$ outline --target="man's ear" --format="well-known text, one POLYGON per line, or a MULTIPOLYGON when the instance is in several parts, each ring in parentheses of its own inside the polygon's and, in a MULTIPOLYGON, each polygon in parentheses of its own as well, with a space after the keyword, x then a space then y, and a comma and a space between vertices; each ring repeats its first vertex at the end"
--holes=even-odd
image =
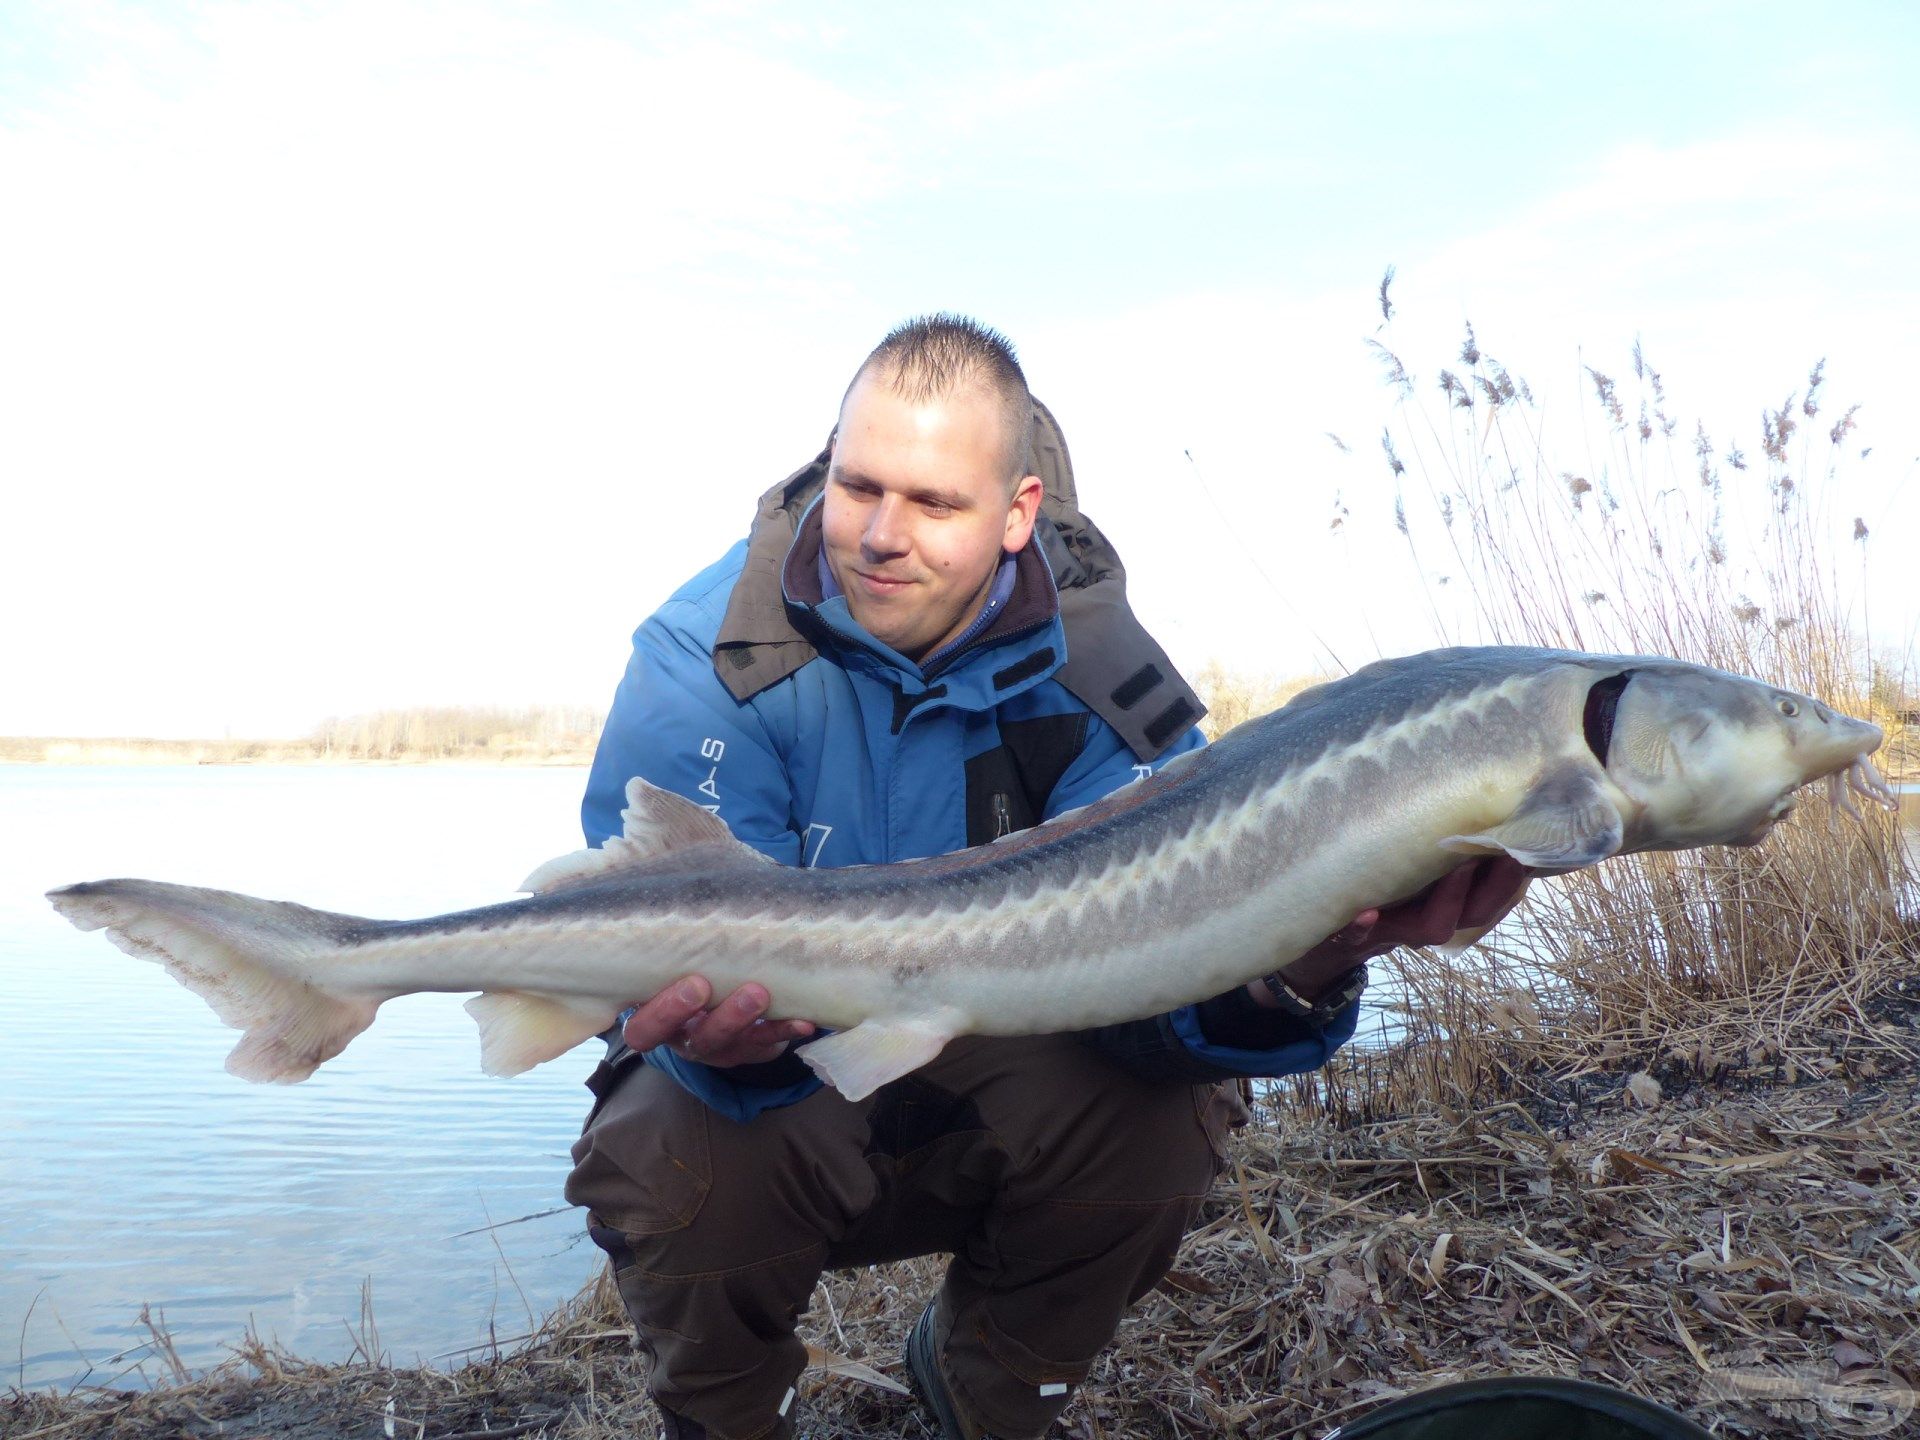
POLYGON ((1004 552, 1011 554, 1018 553, 1028 542, 1038 515, 1043 493, 1043 483, 1037 475, 1027 475, 1019 481, 1010 502, 1003 541, 1004 552))

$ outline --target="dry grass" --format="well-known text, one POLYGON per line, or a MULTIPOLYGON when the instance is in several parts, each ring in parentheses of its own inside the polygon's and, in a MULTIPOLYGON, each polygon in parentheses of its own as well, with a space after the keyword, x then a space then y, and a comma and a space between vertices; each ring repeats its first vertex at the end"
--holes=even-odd
MULTIPOLYGON (((1370 1123, 1302 1120, 1280 1095, 1234 1143, 1228 1171, 1168 1280, 1134 1311, 1061 1425, 1074 1438, 1322 1435, 1332 1423, 1394 1395, 1459 1378, 1514 1372, 1588 1376, 1663 1401, 1733 1436, 1903 1433, 1873 1428, 1920 1380, 1920 1230, 1920 1068, 1920 978, 1884 997, 1868 1030, 1809 1028, 1808 1046, 1832 1058, 1828 1077, 1748 1091, 1696 1085, 1641 1105, 1614 1075, 1510 1087, 1518 1098, 1370 1123)), ((17 1440, 265 1435, 287 1440, 383 1435, 389 1401, 397 1436, 436 1440, 485 1434, 599 1440, 653 1433, 641 1366, 610 1287, 599 1283, 553 1319, 530 1344, 447 1372, 359 1363, 315 1366, 249 1340, 222 1371, 140 1395, 19 1395, 0 1400, 0 1431, 17 1440)), ((808 1340, 826 1354, 900 1378, 899 1345, 939 1274, 935 1259, 830 1275, 803 1324, 808 1340)), ((932 1436, 919 1407, 878 1387, 814 1370, 801 1387, 814 1437, 932 1436)))

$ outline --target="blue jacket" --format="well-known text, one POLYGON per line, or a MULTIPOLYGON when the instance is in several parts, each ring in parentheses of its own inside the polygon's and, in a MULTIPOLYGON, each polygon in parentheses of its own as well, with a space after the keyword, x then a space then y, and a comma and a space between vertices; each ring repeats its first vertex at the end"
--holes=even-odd
MULTIPOLYGON (((640 627, 595 757, 581 816, 589 845, 619 832, 626 780, 636 773, 717 813, 740 839, 785 864, 836 866, 914 859, 977 844, 1087 803, 1205 742, 1190 720, 1145 753, 1062 682, 1070 639, 1052 569, 1039 540, 1012 560, 1012 592, 981 634, 921 666, 869 636, 820 582, 818 509, 809 508, 779 564, 779 585, 792 638, 808 653, 785 655, 780 677, 740 698, 723 641, 756 545, 765 553, 768 536, 759 530, 681 588, 640 627)), ((1196 1006, 1154 1019, 1088 1033, 1093 1043, 1136 1071, 1182 1080, 1293 1073, 1317 1067, 1353 1033, 1357 1006, 1320 1031, 1278 1015, 1257 1050, 1210 1042, 1196 1006)), ((795 1063, 714 1070, 660 1048, 646 1058, 718 1110, 738 1120, 811 1094, 820 1083, 795 1063)), ((1177 696, 1160 714, 1198 718, 1197 704, 1177 696)))

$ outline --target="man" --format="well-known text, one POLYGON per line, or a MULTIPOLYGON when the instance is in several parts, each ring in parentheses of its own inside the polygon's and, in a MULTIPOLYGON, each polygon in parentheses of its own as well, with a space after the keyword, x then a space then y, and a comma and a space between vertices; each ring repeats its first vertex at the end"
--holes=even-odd
MULTIPOLYGON (((1363 959, 1396 943, 1439 940, 1496 912, 1522 883, 1516 871, 1483 865, 1458 871, 1421 902, 1366 915, 1277 977, 1175 1012, 1079 1035, 955 1040, 931 1063, 857 1104, 821 1087, 789 1048, 815 1031, 804 1018, 768 1019, 768 987, 750 983, 723 997, 693 975, 638 1003, 590 1084, 596 1094, 566 1190, 612 1262, 670 1438, 790 1436, 794 1385, 806 1357, 792 1330, 824 1268, 951 1252, 948 1277, 909 1339, 908 1368, 951 1440, 1039 1435, 1068 1400, 1127 1308, 1162 1276, 1218 1168, 1225 1127, 1245 1119, 1231 1077, 1313 1069, 1354 1033, 1363 959)), ((1198 702, 1127 608, 1118 557, 1078 511, 1063 440, 1001 336, 969 320, 940 314, 901 325, 866 359, 846 393, 829 449, 763 498, 752 534, 642 624, 593 767, 582 817, 590 844, 617 833, 624 784, 635 773, 707 806, 741 839, 784 863, 829 866, 902 860, 981 843, 1092 801, 1200 744, 1198 702)))

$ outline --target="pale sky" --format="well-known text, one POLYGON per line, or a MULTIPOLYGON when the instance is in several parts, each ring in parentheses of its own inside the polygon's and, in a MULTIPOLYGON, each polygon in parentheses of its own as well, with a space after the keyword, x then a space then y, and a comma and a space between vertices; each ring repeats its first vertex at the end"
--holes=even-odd
POLYGON ((1396 266, 1394 346, 1424 378, 1454 360, 1464 323, 1548 401, 1551 442, 1577 446, 1581 364, 1625 375, 1636 336, 1664 374, 1676 411, 1757 453, 1760 406, 1779 404, 1825 356, 1831 411, 1860 402, 1857 456, 1818 499, 1840 534, 1861 516, 1871 540, 1834 547, 1882 648, 1910 649, 1920 617, 1920 478, 1920 287, 1913 258, 1920 229, 1920 8, 1909 5, 1367 3, 1224 6, 724 4, 141 4, 0 0, 0 734, 298 735, 325 716, 421 702, 606 702, 640 619, 745 529, 754 497, 820 446, 851 370, 893 322, 935 308, 968 311, 1009 333, 1073 446, 1084 503, 1128 560, 1136 606, 1179 661, 1282 675, 1427 645, 1377 440, 1394 404, 1371 354, 1381 273, 1396 266), (1341 536, 1327 529, 1336 494, 1353 512, 1341 536))

